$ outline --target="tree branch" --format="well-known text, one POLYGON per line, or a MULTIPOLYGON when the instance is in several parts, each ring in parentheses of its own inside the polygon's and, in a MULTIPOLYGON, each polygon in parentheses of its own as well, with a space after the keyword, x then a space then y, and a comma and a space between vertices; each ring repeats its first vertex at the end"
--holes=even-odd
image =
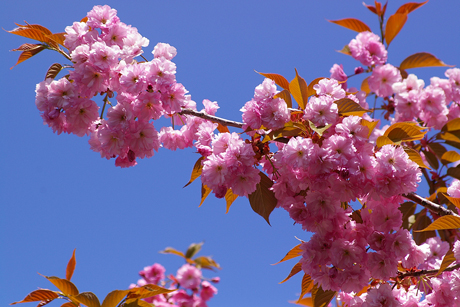
POLYGON ((432 212, 438 214, 436 215, 443 216, 450 215, 460 217, 455 212, 435 203, 428 200, 412 192, 412 193, 402 195, 406 198, 426 208, 432 212))
MULTIPOLYGON (((397 276, 401 279, 407 277, 418 277, 422 275, 433 275, 438 273, 439 271, 439 269, 436 269, 432 270, 424 270, 413 272, 409 272, 401 273, 397 276)), ((446 268, 444 271, 453 271, 460 268, 460 264, 458 264, 451 267, 446 268)))
POLYGON ((238 128, 242 128, 244 124, 239 122, 229 120, 210 115, 190 109, 183 109, 182 111, 177 114, 184 115, 191 115, 204 119, 209 120, 213 122, 218 123, 224 126, 229 126, 238 128))

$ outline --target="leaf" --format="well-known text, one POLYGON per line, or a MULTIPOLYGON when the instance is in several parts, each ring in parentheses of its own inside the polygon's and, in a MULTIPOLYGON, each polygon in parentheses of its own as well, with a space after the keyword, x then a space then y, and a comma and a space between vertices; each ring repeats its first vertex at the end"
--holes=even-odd
POLYGON ((332 299, 333 299, 337 292, 336 291, 328 290, 324 291, 321 286, 315 291, 312 291, 312 296, 314 304, 314 307, 323 307, 328 306, 332 299))
POLYGON ((456 162, 460 160, 460 155, 458 152, 454 151, 448 151, 444 153, 441 158, 441 161, 443 165, 446 165, 450 163, 456 162))
POLYGON ((344 18, 346 19, 336 20, 327 20, 330 22, 337 24, 341 26, 357 32, 362 32, 367 31, 372 32, 370 28, 363 22, 357 19, 353 18, 344 18))
POLYGON ((107 295, 103 301, 101 307, 116 307, 120 302, 130 291, 131 290, 113 290, 107 295))
POLYGON ((414 241, 419 245, 423 244, 428 238, 437 236, 435 231, 419 232, 417 231, 425 228, 432 223, 432 220, 427 216, 425 212, 420 212, 416 214, 415 215, 415 221, 412 226, 413 234, 414 241))
POLYGON ((310 292, 313 287, 313 280, 312 280, 310 275, 306 274, 303 275, 301 286, 301 293, 298 301, 300 301, 303 297, 306 294, 310 292))
POLYGON ((217 130, 221 133, 229 132, 229 131, 228 127, 225 126, 219 123, 218 122, 217 130))
POLYGON ((313 302, 312 297, 306 297, 296 301, 289 301, 289 303, 291 303, 299 305, 312 307, 313 306, 313 302))
POLYGON ((225 193, 226 207, 226 213, 230 212, 229 211, 229 209, 232 204, 238 197, 238 195, 234 194, 231 189, 232 188, 228 188, 226 194, 225 193))
POLYGON ((19 47, 15 49, 11 50, 14 51, 29 51, 37 49, 44 47, 46 47, 42 44, 34 44, 27 43, 23 44, 19 47))
POLYGON ((403 27, 405 23, 407 20, 407 13, 396 13, 392 15, 391 15, 388 20, 386 24, 385 31, 385 39, 387 42, 388 47, 390 44, 400 31, 403 27))
POLYGON ((288 108, 292 108, 292 101, 290 92, 286 89, 284 89, 284 90, 278 93, 273 97, 275 98, 279 98, 283 99, 286 103, 288 108))
POLYGON ((447 172, 447 176, 448 175, 459 180, 460 180, 460 168, 456 167, 450 167, 452 168, 448 168, 447 172))
POLYGON ((127 295, 127 299, 126 302, 128 303, 132 301, 134 299, 141 299, 150 297, 161 294, 168 293, 176 291, 176 289, 172 289, 172 290, 164 288, 154 284, 147 284, 140 287, 138 287, 130 289, 127 295))
POLYGON ((360 210, 355 210, 355 212, 354 210, 350 216, 350 218, 354 221, 359 224, 362 224, 363 222, 363 220, 360 212, 362 211, 360 210))
POLYGON ((349 98, 343 98, 336 101, 334 102, 337 104, 339 115, 344 116, 348 116, 352 115, 361 116, 365 113, 369 111, 363 108, 357 103, 351 99, 349 98))
POLYGON ((352 55, 348 45, 346 45, 340 50, 335 50, 338 52, 346 55, 350 55, 350 56, 352 55))
POLYGON ((431 54, 429 53, 423 52, 419 52, 421 53, 416 53, 408 57, 404 60, 402 62, 399 67, 400 69, 404 69, 404 70, 412 68, 425 67, 433 67, 442 66, 453 67, 452 65, 448 65, 441 61, 431 54))
POLYGON ((458 208, 460 209, 460 198, 457 198, 451 197, 443 193, 444 197, 445 197, 454 205, 458 208))
POLYGON ((272 264, 275 265, 285 261, 292 259, 299 256, 303 253, 303 250, 300 248, 301 244, 299 244, 292 248, 279 262, 272 264))
MULTIPOLYGON (((7 32, 17 35, 36 40, 46 43, 47 43, 51 40, 50 39, 46 37, 46 33, 45 35, 41 30, 23 26, 19 27, 7 32)), ((51 33, 52 32, 48 33, 51 34, 51 33)))
POLYGON ((421 230, 417 230, 417 232, 421 232, 433 230, 454 229, 460 228, 460 217, 456 216, 448 215, 446 216, 442 216, 437 219, 427 227, 421 230))
POLYGON ((179 256, 185 258, 185 256, 182 252, 178 251, 175 249, 171 247, 168 247, 166 248, 162 251, 158 252, 164 254, 174 254, 179 256))
POLYGON ((401 7, 400 6, 396 12, 397 13, 409 13, 420 7, 428 2, 428 0, 422 3, 413 3, 415 2, 407 3, 403 4, 401 7))
POLYGON ((138 307, 147 306, 143 304, 145 303, 150 307, 152 306, 152 305, 140 299, 129 299, 131 300, 127 300, 123 305, 123 307, 138 307))
POLYGON ((307 96, 309 97, 317 94, 315 89, 313 87, 319 83, 322 79, 328 79, 329 81, 329 78, 320 77, 315 79, 309 84, 308 83, 307 96))
POLYGON ((214 268, 221 269, 220 265, 214 261, 211 257, 205 256, 201 256, 194 259, 194 260, 196 264, 200 266, 204 269, 210 269, 212 270, 214 268))
POLYGON ((76 264, 75 253, 76 249, 74 249, 72 256, 67 265, 66 270, 66 278, 69 282, 70 281, 72 276, 75 269, 76 264))
POLYGON ((204 200, 205 200, 212 190, 208 187, 206 185, 202 184, 201 193, 201 201, 199 207, 203 204, 204 200))
POLYGON ((379 136, 376 141, 376 143, 377 147, 381 148, 382 147, 385 145, 395 145, 393 141, 392 141, 387 137, 383 135, 384 136, 379 136))
MULTIPOLYGON (((438 133, 437 136, 438 139, 442 139, 447 141, 449 142, 456 143, 460 143, 460 138, 455 135, 455 134, 448 132, 444 132, 442 133, 438 133)), ((449 144, 449 145, 454 146, 454 145, 449 144)))
POLYGON ((291 277, 295 275, 301 271, 302 271, 301 267, 301 263, 299 262, 294 265, 294 266, 291 270, 289 274, 284 280, 280 282, 280 284, 285 282, 291 278, 291 277))
POLYGON ((435 276, 437 276, 441 274, 444 270, 448 268, 450 264, 451 264, 458 260, 456 259, 452 250, 453 249, 450 249, 443 258, 441 265, 438 272, 435 276))
POLYGON ((59 307, 77 307, 77 304, 76 304, 72 302, 67 302, 63 304, 59 307))
POLYGON ((277 200, 275 196, 273 191, 270 190, 274 182, 263 173, 259 171, 259 176, 261 177, 260 181, 257 185, 256 190, 248 196, 253 211, 263 217, 267 222, 270 226, 269 217, 271 213, 277 205, 277 200))
POLYGON ((416 123, 410 122, 399 122, 392 125, 385 131, 384 136, 386 136, 394 142, 403 142, 419 140, 423 138, 426 132, 421 131, 427 128, 421 127, 416 123))
POLYGON ((372 92, 371 91, 368 84, 368 78, 370 77, 366 77, 362 82, 360 90, 366 93, 366 95, 368 95, 372 92))
POLYGON ((375 7, 371 5, 368 5, 363 2, 363 5, 367 8, 373 13, 377 15, 379 15, 375 7))
POLYGON ((409 217, 413 215, 417 206, 415 203, 411 202, 406 202, 402 204, 401 204, 399 208, 397 208, 401 211, 402 215, 402 227, 409 230, 411 225, 409 223, 409 217))
POLYGON ((298 136, 304 131, 301 129, 297 127, 299 126, 292 126, 288 125, 289 123, 283 127, 283 128, 271 131, 269 134, 265 135, 263 142, 264 143, 268 142, 269 141, 276 140, 283 137, 292 136, 298 136))
POLYGON ((296 73, 296 77, 289 83, 289 90, 301 109, 304 110, 308 100, 308 86, 306 82, 303 78, 299 76, 297 70, 295 69, 296 73))
MULTIPOLYGON (((15 65, 10 68, 11 69, 13 68, 20 63, 21 63, 37 54, 42 51, 46 48, 46 46, 39 44, 35 44, 36 47, 34 48, 29 49, 22 52, 19 57, 18 60, 15 65)), ((25 45, 21 45, 19 48, 23 47, 25 45)), ((28 45, 33 45, 31 44, 30 44, 28 45)))
POLYGON ((426 166, 422 159, 421 155, 415 150, 409 147, 405 146, 403 146, 404 151, 408 154, 410 160, 411 160, 417 164, 420 168, 426 168, 431 169, 427 166, 426 166))
POLYGON ((460 118, 456 118, 448 122, 442 127, 441 131, 446 132, 448 132, 460 130, 460 118))
POLYGON ((288 80, 284 77, 278 74, 267 73, 263 73, 255 71, 259 74, 274 81, 278 85, 282 88, 286 90, 289 90, 289 84, 288 80))
POLYGON ((189 185, 197 178, 201 175, 202 171, 202 162, 204 158, 203 156, 196 161, 192 170, 191 177, 189 181, 183 188, 187 187, 189 185))
POLYGON ((430 151, 423 150, 422 152, 424 153, 425 157, 425 158, 431 167, 436 170, 437 169, 439 168, 439 163, 437 158, 435 154, 434 154, 430 151))
POLYGON ((49 277, 47 276, 43 276, 47 279, 57 287, 64 295, 69 296, 75 296, 79 294, 79 292, 76 286, 70 281, 66 279, 62 279, 54 276, 49 277))
POLYGON ((306 121, 309 123, 309 127, 314 131, 320 136, 322 136, 324 132, 332 126, 332 124, 329 124, 325 126, 320 128, 316 127, 314 123, 309 120, 306 121))
POLYGON ((62 65, 58 63, 55 63, 51 65, 46 74, 45 79, 45 80, 49 78, 55 79, 55 78, 59 73, 62 69, 62 65))
POLYGON ((60 32, 62 33, 56 33, 47 35, 45 36, 51 40, 52 40, 58 44, 59 44, 66 48, 64 44, 65 38, 66 33, 64 32, 60 32))
POLYGON ((44 289, 41 289, 30 292, 23 300, 11 303, 10 305, 14 305, 15 304, 28 302, 43 301, 48 301, 53 300, 59 297, 59 295, 55 292, 50 290, 44 289))
POLYGON ((441 158, 442 156, 447 150, 444 146, 439 143, 429 143, 428 146, 434 153, 438 158, 441 158))
POLYGON ((372 132, 377 125, 378 125, 379 121, 373 121, 371 122, 364 119, 361 119, 360 124, 366 127, 368 127, 369 131, 368 135, 368 139, 372 133, 372 132))
POLYGON ((192 243, 188 248, 185 254, 185 258, 189 259, 190 258, 194 257, 201 249, 201 248, 204 243, 205 242, 202 242, 198 243, 192 243))
POLYGON ((73 298, 80 303, 86 306, 91 307, 100 307, 101 305, 99 300, 95 294, 91 292, 83 292, 78 295, 74 297, 73 298))

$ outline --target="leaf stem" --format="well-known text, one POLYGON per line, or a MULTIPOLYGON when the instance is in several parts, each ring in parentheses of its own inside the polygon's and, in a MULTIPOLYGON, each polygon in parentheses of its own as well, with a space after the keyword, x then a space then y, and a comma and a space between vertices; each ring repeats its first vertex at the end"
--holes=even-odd
POLYGON ((218 123, 224 126, 229 126, 238 128, 242 128, 244 124, 240 122, 233 121, 225 119, 210 115, 190 109, 183 109, 182 111, 177 114, 184 115, 190 115, 198 117, 204 119, 209 120, 213 122, 218 123))

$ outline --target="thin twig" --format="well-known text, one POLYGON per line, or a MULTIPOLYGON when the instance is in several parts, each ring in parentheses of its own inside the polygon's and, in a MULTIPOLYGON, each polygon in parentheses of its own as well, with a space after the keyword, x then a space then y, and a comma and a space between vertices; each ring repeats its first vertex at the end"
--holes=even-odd
POLYGON ((453 216, 460 217, 460 216, 455 213, 455 212, 435 203, 428 200, 414 193, 409 193, 402 195, 406 198, 424 207, 440 216, 452 215, 453 216))
MULTIPOLYGON (((438 273, 439 271, 439 269, 434 269, 432 270, 424 270, 413 272, 408 272, 402 273, 399 275, 398 276, 399 278, 410 277, 418 277, 424 275, 433 275, 438 273)), ((451 267, 444 269, 444 271, 453 271, 460 268, 460 264, 458 264, 451 267)))
POLYGON ((183 109, 182 111, 177 114, 183 115, 188 114, 186 115, 191 115, 204 119, 209 120, 213 122, 218 123, 224 126, 229 126, 238 128, 242 128, 244 124, 239 122, 229 120, 210 115, 190 109, 183 109))

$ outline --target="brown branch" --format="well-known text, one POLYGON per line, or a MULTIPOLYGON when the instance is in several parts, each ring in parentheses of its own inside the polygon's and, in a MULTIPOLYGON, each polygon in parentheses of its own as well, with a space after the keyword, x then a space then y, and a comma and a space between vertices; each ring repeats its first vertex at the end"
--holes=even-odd
MULTIPOLYGON (((438 273, 439 271, 439 269, 436 269, 432 270, 424 270, 413 272, 409 272, 401 273, 397 276, 402 279, 406 277, 419 277, 423 275, 433 275, 438 273)), ((448 271, 453 271, 460 268, 460 264, 458 264, 451 267, 446 268, 443 272, 448 271)))
POLYGON ((435 213, 440 216, 452 215, 453 216, 460 217, 454 212, 444 207, 443 206, 430 201, 414 193, 410 193, 402 195, 406 198, 426 208, 432 212, 435 213))
POLYGON ((177 114, 184 115, 191 115, 204 119, 209 120, 213 122, 218 123, 224 126, 229 126, 238 128, 242 128, 244 124, 239 122, 229 120, 210 115, 190 109, 183 109, 182 111, 177 114))

